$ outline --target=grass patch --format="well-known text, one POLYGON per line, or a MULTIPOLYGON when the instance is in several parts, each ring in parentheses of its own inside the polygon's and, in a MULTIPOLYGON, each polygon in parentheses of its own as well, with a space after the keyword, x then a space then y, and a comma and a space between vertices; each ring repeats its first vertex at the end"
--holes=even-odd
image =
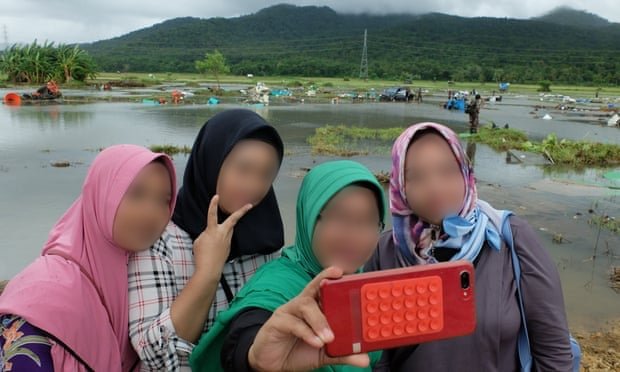
MULTIPOLYGON (((555 134, 551 134, 542 141, 531 141, 524 132, 512 129, 482 127, 478 133, 467 137, 470 140, 487 145, 498 151, 506 151, 511 149, 541 154, 547 157, 553 164, 558 165, 570 166, 578 168, 594 166, 599 167, 610 167, 620 165, 620 146, 615 144, 606 144, 582 141, 560 140, 555 134)), ((311 146, 313 155, 351 156, 364 155, 371 153, 384 153, 391 148, 392 143, 402 132, 405 128, 397 127, 376 129, 356 126, 332 125, 327 125, 315 129, 315 133, 306 140, 311 146)))
POLYGON ((603 167, 607 167, 620 165, 620 146, 613 144, 606 144, 582 141, 573 141, 565 139, 560 139, 554 134, 550 134, 541 142, 530 141, 524 133, 519 130, 498 128, 494 129, 490 128, 481 128, 478 133, 469 137, 470 140, 488 145, 498 151, 506 151, 512 149, 542 154, 544 155, 555 164, 560 165, 568 165, 576 167, 596 166, 603 167))
POLYGON ((173 156, 179 154, 187 154, 191 153, 191 147, 186 145, 182 146, 168 145, 152 145, 148 148, 152 151, 158 153, 164 153, 170 156, 173 156))
POLYGON ((528 138, 525 133, 517 130, 500 128, 494 129, 484 128, 480 128, 479 132, 467 138, 468 140, 472 140, 476 142, 485 144, 498 151, 506 151, 512 149, 516 149, 521 150, 526 142, 528 142, 528 138))
POLYGON ((620 267, 612 267, 610 274, 610 278, 611 286, 616 292, 620 293, 620 267))
POLYGON ((347 157, 359 155, 366 155, 372 152, 381 152, 382 146, 372 146, 378 142, 382 142, 387 145, 382 148, 389 151, 391 144, 402 132, 405 128, 390 128, 374 129, 362 127, 338 125, 339 126, 327 125, 326 126, 315 129, 315 134, 308 138, 308 142, 311 146, 313 155, 322 155, 343 156, 347 157))

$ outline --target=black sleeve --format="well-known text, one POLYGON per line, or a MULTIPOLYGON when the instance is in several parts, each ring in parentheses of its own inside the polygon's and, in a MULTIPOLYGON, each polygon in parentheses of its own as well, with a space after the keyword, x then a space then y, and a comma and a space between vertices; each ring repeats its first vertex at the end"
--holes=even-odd
POLYGON ((221 364, 225 371, 252 371, 248 361, 248 352, 258 332, 271 316, 273 312, 258 308, 248 308, 236 315, 230 323, 229 331, 224 340, 220 356, 221 364))

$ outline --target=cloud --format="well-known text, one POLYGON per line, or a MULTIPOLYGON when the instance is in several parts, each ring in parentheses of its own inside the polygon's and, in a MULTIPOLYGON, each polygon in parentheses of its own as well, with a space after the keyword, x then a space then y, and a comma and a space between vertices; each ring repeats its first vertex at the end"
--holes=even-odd
MULTIPOLYGON (((174 17, 191 16, 203 18, 218 17, 233 17, 255 12, 270 5, 281 3, 282 0, 271 1, 213 0, 207 2, 203 0, 177 0, 166 2, 156 2, 152 0, 109 0, 105 1, 69 0, 21 0, 4 3, 0 15, 0 27, 5 26, 9 42, 29 42, 35 39, 59 42, 86 42, 115 37, 174 17)), ((519 18, 527 18, 539 15, 559 6, 566 6, 589 11, 615 22, 620 22, 620 1, 616 0, 587 1, 583 0, 481 0, 475 2, 460 0, 418 0, 412 3, 400 0, 345 0, 307 1, 287 0, 287 4, 329 6, 337 11, 345 13, 410 13, 417 14, 431 12, 439 12, 469 17, 476 16, 485 16, 519 18)), ((0 28, 0 43, 4 43, 3 36, 3 28, 0 28)))

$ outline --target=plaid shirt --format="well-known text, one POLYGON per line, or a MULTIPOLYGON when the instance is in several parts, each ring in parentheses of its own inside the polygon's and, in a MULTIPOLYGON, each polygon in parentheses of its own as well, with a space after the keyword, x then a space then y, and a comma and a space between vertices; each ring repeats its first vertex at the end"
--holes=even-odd
MULTIPOLYGON (((194 273, 193 250, 193 242, 189 235, 171 221, 162 236, 149 250, 132 255, 129 261, 129 335, 133 346, 142 360, 142 371, 190 371, 189 356, 195 345, 178 337, 170 317, 170 306, 194 273)), ((258 255, 244 256, 224 264, 223 273, 234 295, 247 282, 260 266, 278 256, 279 252, 268 255, 258 255)), ((213 323, 218 312, 228 308, 228 302, 224 290, 219 285, 205 325, 205 332, 213 323)))

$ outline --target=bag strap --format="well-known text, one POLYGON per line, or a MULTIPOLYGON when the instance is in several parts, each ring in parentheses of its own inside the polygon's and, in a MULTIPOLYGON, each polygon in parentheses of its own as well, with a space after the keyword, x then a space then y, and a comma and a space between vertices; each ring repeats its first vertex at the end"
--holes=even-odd
POLYGON ((511 253, 515 281, 517 292, 517 297, 519 305, 521 318, 521 326, 519 332, 518 343, 517 341, 519 359, 522 371, 530 371, 532 367, 532 358, 529 337, 526 324, 525 309, 524 310, 523 298, 520 280, 521 278, 521 269, 518 256, 515 247, 509 218, 510 214, 505 214, 502 220, 502 235, 511 253))
POLYGON ((225 294, 227 299, 228 305, 230 305, 234 297, 234 295, 223 273, 222 274, 220 278, 220 283, 225 294))

